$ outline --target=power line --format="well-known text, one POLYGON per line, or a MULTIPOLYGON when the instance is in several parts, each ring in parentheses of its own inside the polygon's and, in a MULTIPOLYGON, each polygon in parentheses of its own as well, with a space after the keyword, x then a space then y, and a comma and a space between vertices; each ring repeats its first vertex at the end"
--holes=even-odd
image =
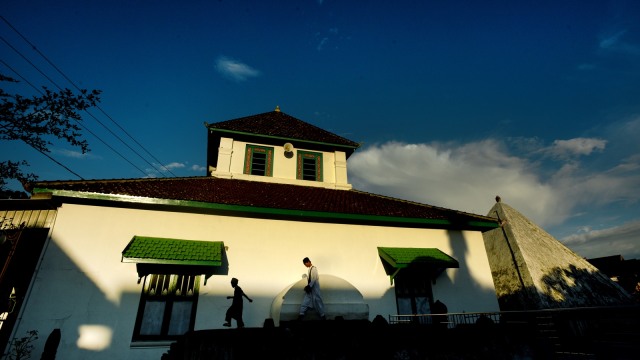
MULTIPOLYGON (((82 180, 86 180, 81 176, 72 170, 68 167, 52 157, 50 155, 30 144, 23 139, 24 142, 35 150, 47 157, 52 161, 62 167, 82 180)), ((24 81, 38 91, 42 94, 42 92, 27 80, 18 73, 2 60, 0 60, 3 64, 12 71, 24 81)), ((17 137, 15 133, 14 134, 11 130, 7 130, 10 132, 17 137)))
MULTIPOLYGON (((15 52, 19 55, 28 63, 33 67, 43 76, 53 84, 58 90, 62 91, 62 87, 53 80, 48 76, 39 68, 17 49, 8 42, 4 37, 0 36, 0 40, 1 40, 15 52)), ((115 137, 137 155, 144 161, 151 166, 157 171, 154 165, 150 163, 145 159, 125 142, 116 134, 103 123, 87 110, 83 110, 101 125, 115 137)), ((145 175, 148 174, 135 165, 103 140, 101 138, 91 131, 79 121, 76 118, 75 120, 82 128, 86 130, 100 140, 100 141, 117 154, 135 167, 139 170, 145 175)))
MULTIPOLYGON (((76 120, 81 127, 95 137, 100 141, 106 146, 126 161, 145 175, 148 175, 143 170, 138 167, 117 151, 89 129, 80 122, 76 120)), ((39 93, 44 96, 44 94, 40 89, 35 86, 19 73, 5 62, 5 61, 0 59, 0 62, 13 72, 17 76, 27 83, 39 93)), ((27 143, 29 145, 49 158, 83 180, 85 179, 71 170, 40 150, 27 143)))
MULTIPOLYGON (((7 20, 2 16, 0 14, 0 18, 27 43, 48 63, 71 84, 79 91, 82 91, 74 82, 46 56, 19 31, 7 20)), ((165 170, 175 177, 177 176, 174 174, 165 166, 140 143, 98 105, 95 107, 100 110, 106 117, 122 131, 165 170)), ((135 153, 155 169, 155 166, 147 161, 129 146, 110 130, 106 126, 104 127, 108 130, 135 153)))
MULTIPOLYGON (((164 176, 153 164, 148 161, 116 134, 90 112, 85 109, 84 111, 97 122, 102 126, 140 158, 148 164, 161 175, 164 176)), ((138 170, 146 177, 147 173, 134 164, 123 155, 111 146, 77 119, 74 119, 81 127, 95 137, 111 150, 138 170)), ((8 42, 4 37, 0 36, 0 39, 8 46, 12 49, 43 76, 53 84, 58 90, 62 91, 62 87, 59 85, 41 70, 23 54, 8 42)), ((15 73, 18 74, 14 69, 10 69, 15 73)), ((8 68, 9 66, 4 63, 8 68)), ((24 79, 21 75, 20 77, 24 79)))

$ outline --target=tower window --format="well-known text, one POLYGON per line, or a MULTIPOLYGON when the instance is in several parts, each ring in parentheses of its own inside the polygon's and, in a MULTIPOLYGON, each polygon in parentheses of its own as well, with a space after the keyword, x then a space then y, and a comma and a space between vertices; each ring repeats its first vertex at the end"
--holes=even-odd
POLYGON ((244 172, 246 174, 262 176, 272 176, 273 172, 273 147, 267 147, 251 145, 246 146, 244 172))
POLYGON ((297 179, 313 181, 323 181, 323 174, 322 167, 323 163, 322 158, 322 153, 309 152, 305 151, 297 151, 297 179))

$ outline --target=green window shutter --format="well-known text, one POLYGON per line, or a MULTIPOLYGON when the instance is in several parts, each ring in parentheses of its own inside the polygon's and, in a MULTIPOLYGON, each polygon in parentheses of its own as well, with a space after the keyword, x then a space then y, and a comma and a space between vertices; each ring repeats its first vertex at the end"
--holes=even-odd
POLYGON ((322 153, 309 152, 305 151, 297 151, 297 168, 296 175, 297 179, 303 180, 316 181, 323 181, 323 168, 322 153))
POLYGON ((262 176, 273 176, 273 147, 267 147, 251 145, 246 145, 245 160, 243 173, 246 174, 262 176))

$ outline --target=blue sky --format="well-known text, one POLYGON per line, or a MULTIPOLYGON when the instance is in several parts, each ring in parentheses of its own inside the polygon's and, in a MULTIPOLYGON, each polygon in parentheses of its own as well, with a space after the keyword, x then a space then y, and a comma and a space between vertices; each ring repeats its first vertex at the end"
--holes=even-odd
MULTIPOLYGON (((59 142, 53 146, 51 156, 85 179, 99 179, 204 175, 206 136, 205 124, 274 110, 277 104, 288 114, 363 144, 349 160, 349 180, 358 189, 486 215, 497 195, 582 256, 595 257, 621 254, 628 259, 640 257, 640 1, 334 1, 330 0, 264 1, 4 1, 0 13, 6 21, 0 21, 0 72, 18 78, 15 72, 37 86, 74 88, 102 89, 101 111, 92 108, 84 123, 92 152, 83 155, 59 142), (22 36, 47 57, 42 58, 22 36), (172 173, 161 172, 165 165, 172 173)), ((41 180, 64 180, 78 177, 22 144, 0 142, 0 159, 27 159, 41 180)), ((30 94, 35 90, 24 82, 14 86, 3 84, 8 91, 30 94)))

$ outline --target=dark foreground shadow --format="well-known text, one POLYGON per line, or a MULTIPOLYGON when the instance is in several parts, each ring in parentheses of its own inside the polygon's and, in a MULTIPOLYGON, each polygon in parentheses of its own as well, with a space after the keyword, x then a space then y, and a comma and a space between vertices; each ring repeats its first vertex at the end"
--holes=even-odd
POLYGON ((297 359, 501 359, 635 359, 637 338, 640 334, 638 323, 640 319, 640 306, 600 309, 587 308, 530 312, 502 312, 499 323, 489 320, 457 325, 453 328, 445 329, 431 325, 409 324, 389 324, 381 315, 372 320, 321 320, 281 322, 278 328, 268 318, 263 328, 201 330, 189 333, 172 345, 169 351, 162 356, 162 360, 246 359, 269 358, 290 360, 297 359), (541 327, 540 318, 555 328, 554 337, 547 334, 548 328, 541 327))
POLYGON ((186 335, 184 339, 174 344, 161 360, 186 359, 251 359, 262 358, 285 359, 496 359, 533 358, 529 355, 534 351, 529 343, 532 336, 520 331, 521 339, 511 335, 509 340, 498 334, 499 328, 477 330, 473 327, 447 330, 443 331, 427 326, 377 324, 360 320, 293 322, 272 328, 250 328, 226 330, 209 330, 197 331, 186 335))

